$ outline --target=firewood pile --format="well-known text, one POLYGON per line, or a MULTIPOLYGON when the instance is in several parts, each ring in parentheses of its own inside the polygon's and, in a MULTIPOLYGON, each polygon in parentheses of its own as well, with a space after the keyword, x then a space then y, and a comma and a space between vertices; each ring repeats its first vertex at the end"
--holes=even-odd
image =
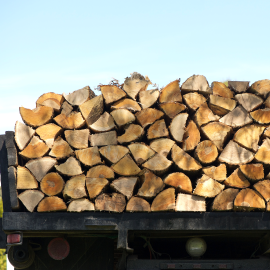
POLYGON ((24 123, 16 122, 14 135, 18 154, 16 163, 8 169, 16 180, 15 192, 20 202, 16 210, 44 212, 59 211, 79 212, 86 211, 133 212, 182 211, 202 212, 207 211, 269 211, 270 207, 270 105, 270 80, 258 81, 249 86, 249 82, 230 81, 227 86, 220 82, 213 82, 211 88, 203 75, 193 75, 180 86, 180 80, 173 81, 162 89, 146 90, 152 81, 138 73, 132 73, 121 86, 116 80, 107 85, 99 85, 101 94, 97 96, 90 88, 86 87, 68 94, 45 93, 37 99, 35 110, 20 107, 20 113, 24 123))

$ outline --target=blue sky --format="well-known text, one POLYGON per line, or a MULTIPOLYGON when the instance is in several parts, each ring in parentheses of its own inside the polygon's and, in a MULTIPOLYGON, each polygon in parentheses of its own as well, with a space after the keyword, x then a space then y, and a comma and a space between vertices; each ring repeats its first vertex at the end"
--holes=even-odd
POLYGON ((88 85, 93 89, 100 83, 106 84, 114 77, 122 82, 131 72, 136 71, 148 76, 155 83, 161 87, 178 78, 183 81, 193 74, 201 74, 206 76, 209 82, 228 80, 247 80, 251 82, 262 79, 270 79, 270 31, 270 1, 198 1, 92 1, 76 0, 38 1, 18 0, 0 1, 0 134, 14 129, 15 120, 20 120, 19 107, 34 108, 36 99, 45 92, 67 93, 88 85))

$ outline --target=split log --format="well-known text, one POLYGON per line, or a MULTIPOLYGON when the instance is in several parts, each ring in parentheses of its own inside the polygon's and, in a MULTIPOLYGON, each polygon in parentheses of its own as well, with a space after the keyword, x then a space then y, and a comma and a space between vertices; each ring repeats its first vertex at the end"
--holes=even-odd
POLYGON ((206 98, 202 95, 195 92, 196 93, 189 93, 184 95, 183 98, 188 108, 192 111, 196 111, 202 104, 206 102, 206 98))
POLYGON ((59 195, 63 190, 65 183, 63 179, 58 173, 52 172, 47 174, 46 174, 44 178, 41 180, 40 184, 40 188, 43 193, 49 196, 59 195))
POLYGON ((144 128, 152 124, 157 120, 161 119, 164 115, 164 113, 156 109, 150 108, 146 108, 148 109, 144 109, 139 112, 138 111, 135 115, 137 120, 140 125, 144 128))
POLYGON ((181 89, 181 90, 183 93, 192 92, 198 92, 202 94, 212 94, 212 90, 209 86, 208 82, 205 77, 206 76, 200 75, 194 75, 190 77, 182 84, 181 89))
POLYGON ((227 188, 229 189, 226 189, 216 196, 216 197, 213 202, 211 209, 213 211, 229 211, 233 210, 234 206, 234 201, 239 191, 238 189, 231 188, 227 188))
POLYGON ((79 162, 76 158, 72 157, 69 157, 65 162, 59 165, 55 165, 56 171, 58 171, 60 174, 68 176, 73 176, 82 174, 82 170, 79 162))
POLYGON ((166 126, 164 119, 157 121, 149 127, 148 131, 147 132, 147 136, 148 140, 156 139, 159 138, 163 137, 167 137, 169 136, 169 132, 166 126))
POLYGON ((120 100, 115 103, 112 105, 111 106, 111 110, 120 109, 126 109, 132 112, 136 112, 141 111, 141 107, 139 105, 135 100, 127 98, 120 100))
POLYGON ((235 97, 235 98, 241 106, 242 105, 247 112, 250 112, 261 106, 263 102, 263 99, 258 96, 255 95, 250 93, 243 93, 241 94, 237 94, 235 97))
MULTIPOLYGON (((265 100, 264 105, 266 108, 270 108, 270 96, 267 96, 269 97, 265 100)), ((256 95, 256 97, 257 97, 257 96, 256 95)), ((259 97, 258 96, 258 98, 259 98, 259 97)), ((256 108, 257 108, 257 107, 256 106, 256 108)))
POLYGON ((103 112, 104 105, 103 104, 103 96, 101 95, 98 96, 93 98, 85 102, 79 106, 80 112, 81 110, 82 115, 86 122, 89 126, 96 122, 99 118, 103 112))
POLYGON ((142 143, 134 143, 128 146, 128 147, 134 159, 138 165, 140 165, 145 162, 153 156, 155 155, 155 151, 154 151, 148 146, 142 143))
POLYGON ((167 157, 171 150, 171 149, 175 143, 173 140, 166 138, 162 138, 154 140, 150 143, 150 147, 156 152, 166 157, 167 157))
POLYGON ((256 152, 258 149, 258 145, 261 135, 263 132, 265 128, 264 126, 256 125, 248 125, 238 130, 235 134, 233 140, 239 144, 240 145, 254 152, 256 152))
POLYGON ((113 111, 112 110, 111 114, 114 120, 118 127, 120 127, 120 128, 135 121, 135 117, 129 110, 125 109, 118 109, 113 111))
POLYGON ((114 173, 112 169, 104 165, 99 165, 94 167, 90 169, 89 169, 86 175, 86 177, 93 178, 105 178, 109 180, 111 180, 115 178, 114 173))
POLYGON ((86 166, 91 166, 99 165, 103 163, 100 156, 99 151, 97 146, 93 147, 92 147, 75 151, 76 157, 78 160, 86 166))
POLYGON ((24 167, 18 166, 17 169, 17 189, 37 189, 38 187, 38 183, 35 178, 28 169, 24 167))
POLYGON ((170 132, 173 138, 176 142, 181 142, 183 141, 183 137, 185 133, 186 129, 185 130, 186 125, 186 121, 187 121, 189 115, 186 113, 181 113, 174 117, 169 128, 170 130, 170 132))
POLYGON ((166 102, 168 103, 163 103, 159 105, 160 108, 169 119, 170 120, 172 119, 181 112, 185 110, 186 108, 186 106, 184 104, 175 102, 166 102))
POLYGON ((58 159, 61 159, 66 158, 72 155, 73 153, 73 151, 69 144, 59 136, 54 142, 53 146, 50 152, 49 151, 49 155, 58 159))
POLYGON ((160 93, 158 89, 154 90, 143 91, 139 92, 139 101, 142 108, 143 109, 149 108, 150 107, 154 105, 157 101, 159 97, 160 93))
POLYGON ((149 212, 151 211, 150 204, 145 200, 141 198, 137 197, 132 197, 128 202, 126 208, 126 212, 149 212))
POLYGON ((86 178, 84 174, 80 175, 78 175, 73 177, 69 180, 66 183, 63 192, 63 196, 65 200, 70 199, 77 199, 85 197, 87 197, 86 191, 85 188, 86 182, 86 178))
POLYGON ((263 180, 265 181, 260 181, 255 184, 254 185, 253 187, 265 200, 267 203, 270 199, 270 180, 263 180))
POLYGON ((237 195, 234 201, 234 210, 237 211, 252 211, 254 210, 265 211, 266 207, 264 199, 255 191, 251 189, 247 188, 242 190, 237 194, 237 195))
POLYGON ((94 199, 107 189, 109 185, 109 181, 105 178, 97 178, 87 177, 86 180, 86 186, 90 200, 92 200, 94 199))
POLYGON ((140 126, 138 125, 132 124, 128 126, 124 134, 118 137, 118 142, 121 144, 126 144, 140 140, 144 133, 144 129, 140 126))
POLYGON ((220 164, 219 166, 215 167, 216 166, 207 167, 203 168, 203 173, 209 177, 215 180, 220 182, 224 181, 227 177, 227 172, 226 165, 224 164, 220 164))
POLYGON ((140 177, 141 185, 140 189, 138 191, 137 196, 141 197, 145 199, 153 199, 159 193, 164 189, 165 185, 161 178, 157 176, 152 172, 146 169, 145 169, 140 177))
POLYGON ((31 159, 43 157, 46 153, 47 154, 50 149, 49 148, 45 143, 36 136, 33 136, 31 140, 28 145, 24 148, 24 150, 19 153, 21 156, 27 159, 31 159))
POLYGON ((37 190, 27 190, 23 192, 19 195, 19 198, 23 204, 29 212, 33 212, 40 201, 44 198, 44 194, 41 192, 37 190))
POLYGON ((180 81, 181 80, 176 80, 170 83, 162 89, 159 98, 159 103, 176 102, 182 102, 182 97, 179 85, 180 81))
POLYGON ((175 211, 175 189, 173 188, 168 188, 157 195, 155 199, 153 201, 151 206, 151 210, 152 212, 167 211, 175 211))
POLYGON ((230 126, 233 128, 238 128, 248 124, 250 124, 253 122, 251 118, 245 109, 240 105, 239 105, 232 111, 224 116, 219 120, 220 122, 226 124, 224 125, 230 126))
POLYGON ((241 188, 246 188, 250 186, 250 184, 248 180, 245 177, 239 168, 238 168, 222 183, 229 187, 241 188))
POLYGON ((216 196, 220 193, 221 193, 225 186, 223 185, 211 178, 206 175, 203 175, 197 182, 196 188, 194 189, 193 194, 207 198, 212 198, 216 196))
POLYGON ((51 212, 66 211, 67 209, 67 207, 63 200, 61 198, 54 196, 50 196, 52 197, 45 197, 39 204, 37 208, 37 212, 51 212))
POLYGON ((172 161, 169 160, 164 156, 157 153, 156 155, 151 158, 146 162, 142 164, 142 167, 150 170, 159 175, 160 175, 167 172, 170 168, 172 164, 172 161))
POLYGON ((117 135, 116 131, 110 131, 108 132, 107 132, 95 134, 90 135, 90 140, 91 146, 99 146, 116 145, 117 143, 117 135))
POLYGON ((195 121, 199 127, 210 122, 217 121, 221 118, 220 117, 216 115, 214 115, 212 111, 209 108, 206 102, 204 102, 196 112, 194 117, 195 121))
POLYGON ((229 88, 233 90, 237 93, 241 93, 246 92, 249 87, 249 81, 228 81, 228 84, 229 88))
POLYGON ((249 181, 253 182, 257 182, 264 179, 264 169, 263 165, 258 163, 259 164, 250 164, 240 165, 240 169, 243 174, 249 181))
POLYGON ((255 121, 260 124, 270 124, 270 108, 266 108, 264 109, 259 109, 252 112, 250 114, 254 121, 255 121))
POLYGON ((67 142, 74 148, 79 149, 83 149, 88 147, 88 140, 90 133, 89 129, 83 129, 81 130, 67 130, 64 132, 67 142))
POLYGON ((121 89, 118 87, 114 85, 101 85, 100 88, 101 91, 105 101, 106 105, 109 105, 125 97, 126 97, 126 93, 121 89))
POLYGON ((250 88, 252 92, 255 92, 255 94, 259 95, 265 98, 266 98, 266 97, 270 91, 270 80, 266 79, 264 80, 260 80, 253 83, 250 88))
POLYGON ((82 116, 80 112, 74 112, 74 111, 69 114, 70 115, 60 114, 54 118, 54 121, 60 126, 65 129, 78 129, 84 126, 85 125, 85 121, 82 116))
POLYGON ((32 127, 38 127, 42 125, 44 125, 51 121, 51 120, 53 117, 54 110, 50 107, 45 106, 41 106, 32 110, 22 107, 19 108, 22 119, 26 124, 32 127))
POLYGON ((129 153, 129 149, 123 146, 117 145, 108 145, 110 146, 105 146, 99 149, 99 151, 102 156, 107 162, 112 163, 116 163, 126 155, 129 153))
POLYGON ((115 212, 119 213, 123 212, 126 206, 126 204, 125 197, 121 194, 115 193, 110 194, 112 195, 106 194, 102 194, 97 197, 95 201, 95 209, 100 211, 104 211, 115 212))
POLYGON ((36 180, 40 182, 47 173, 55 166, 57 162, 56 159, 49 157, 42 157, 44 158, 40 158, 28 161, 25 166, 25 167, 29 169, 31 173, 35 176, 36 180))
POLYGON ((44 106, 50 107, 55 111, 53 112, 59 113, 61 108, 61 106, 60 102, 55 99, 51 98, 49 99, 47 99, 40 104, 37 104, 37 107, 44 106))
POLYGON ((134 190, 137 183, 138 179, 137 177, 122 177, 113 181, 110 185, 111 188, 117 192, 127 197, 128 200, 133 196, 134 190))
POLYGON ((205 164, 210 164, 214 162, 217 158, 218 156, 218 152, 217 148, 213 142, 208 140, 207 140, 200 142, 196 148, 195 153, 196 158, 198 159, 200 163, 205 164))
POLYGON ((91 125, 89 126, 92 131, 97 132, 105 132, 113 130, 116 126, 114 122, 113 117, 107 112, 103 112, 105 113, 101 115, 98 120, 91 125))
POLYGON ((193 195, 179 193, 177 197, 176 202, 175 211, 180 212, 206 212, 206 205, 205 198, 193 195))
POLYGON ((198 144, 199 144, 201 138, 200 136, 200 132, 197 127, 197 125, 193 122, 195 121, 190 120, 188 125, 187 125, 185 133, 183 138, 183 142, 181 146, 184 151, 193 151, 198 144))
POLYGON ((178 146, 175 144, 172 148, 172 159, 176 165, 179 169, 185 172, 192 172, 190 173, 198 172, 202 167, 195 159, 185 152, 178 146))
POLYGON ((91 90, 89 86, 85 86, 84 88, 74 91, 71 93, 67 94, 63 93, 64 98, 73 106, 78 106, 89 100, 90 96, 90 91, 93 97, 94 96, 95 96, 94 92, 91 90))
POLYGON ((211 88, 212 86, 213 95, 220 96, 226 98, 234 98, 234 94, 233 93, 225 84, 221 82, 215 82, 217 81, 213 82, 212 83, 211 88))
POLYGON ((177 193, 179 193, 179 192, 191 194, 193 189, 192 186, 192 184, 190 178, 183 173, 179 172, 169 174, 164 180, 164 183, 167 185, 175 188, 177 193))
POLYGON ((123 176, 134 176, 139 174, 141 170, 130 156, 129 154, 125 156, 121 159, 121 160, 111 166, 111 167, 115 173, 116 173, 123 176))
POLYGON ((66 101, 64 102, 63 103, 61 107, 61 114, 65 114, 67 117, 73 110, 73 106, 72 106, 66 101))
POLYGON ((236 102, 235 100, 218 96, 214 95, 210 95, 210 99, 209 104, 210 109, 212 110, 214 114, 221 116, 223 116, 231 111, 235 108, 237 103, 236 102))
POLYGON ((270 138, 270 126, 266 128, 263 134, 263 138, 267 138, 266 137, 270 138))
POLYGON ((15 128, 15 140, 17 145, 20 150, 23 150, 29 142, 34 135, 35 134, 35 130, 28 126, 18 121, 16 121, 15 128))
POLYGON ((50 123, 45 125, 44 125, 37 128, 36 131, 36 132, 42 140, 46 143, 49 148, 52 148, 53 145, 56 137, 58 137, 62 131, 62 128, 57 125, 53 124, 54 123, 50 123))
POLYGON ((263 142, 259 149, 255 155, 255 160, 259 162, 261 162, 265 164, 270 164, 270 139, 268 138, 266 138, 263 142))
POLYGON ((53 99, 57 100, 61 105, 63 103, 64 99, 63 95, 58 94, 51 92, 47 92, 49 93, 46 93, 39 97, 37 101, 36 100, 36 105, 41 104, 46 100, 49 99, 53 99))
POLYGON ((95 208, 94 204, 87 199, 85 198, 80 199, 72 200, 67 209, 67 212, 78 212, 91 211, 95 211, 95 208))
POLYGON ((215 144, 220 151, 224 150, 223 149, 224 144, 228 139, 231 135, 233 130, 232 129, 232 128, 224 124, 217 122, 212 122, 202 127, 202 129, 201 129, 205 136, 215 144))

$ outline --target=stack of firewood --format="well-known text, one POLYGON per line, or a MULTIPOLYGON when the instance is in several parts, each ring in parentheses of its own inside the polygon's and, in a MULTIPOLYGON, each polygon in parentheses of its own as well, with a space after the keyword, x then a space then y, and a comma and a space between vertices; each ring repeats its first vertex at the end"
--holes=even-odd
POLYGON ((20 107, 20 113, 24 123, 16 122, 15 129, 15 141, 19 152, 18 165, 14 171, 18 197, 25 209, 32 213, 36 208, 38 212, 63 211, 77 212, 86 211, 135 212, 166 211, 246 211, 257 210, 268 211, 270 207, 270 177, 267 176, 270 170, 270 102, 270 80, 264 80, 253 83, 249 88, 249 82, 230 81, 228 87, 222 82, 213 82, 211 88, 203 75, 193 75, 180 86, 177 79, 161 89, 146 90, 151 83, 149 78, 134 72, 121 86, 116 80, 107 85, 99 85, 101 95, 96 96, 92 90, 88 87, 66 94, 47 93, 38 98, 35 110, 20 107))

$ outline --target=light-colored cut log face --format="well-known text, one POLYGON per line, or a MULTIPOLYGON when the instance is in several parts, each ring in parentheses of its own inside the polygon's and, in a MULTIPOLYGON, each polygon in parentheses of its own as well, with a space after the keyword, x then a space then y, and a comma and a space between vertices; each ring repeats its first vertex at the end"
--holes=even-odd
POLYGON ((222 116, 233 110, 236 106, 236 101, 231 99, 218 96, 214 95, 210 95, 209 107, 210 107, 214 114, 221 116, 222 116))
POLYGON ((142 197, 145 199, 151 199, 153 198, 160 192, 164 189, 165 185, 160 177, 157 176, 152 172, 146 169, 147 170, 144 170, 142 176, 141 174, 140 180, 142 184, 139 190, 138 191, 137 196, 142 197))
POLYGON ((24 148, 24 150, 20 152, 20 155, 25 158, 27 159, 31 159, 43 157, 49 151, 49 147, 41 140, 36 136, 33 136, 31 140, 28 145, 24 148))
POLYGON ((72 105, 75 106, 75 105, 78 106, 82 104, 88 100, 89 100, 90 92, 90 88, 91 87, 87 86, 83 88, 72 92, 73 93, 66 94, 64 93, 63 95, 66 100, 72 105))
POLYGON ((38 183, 35 178, 30 172, 27 168, 19 166, 17 168, 17 189, 37 189, 38 187, 38 183))
POLYGON ((106 194, 102 194, 97 197, 95 201, 95 209, 100 211, 104 211, 115 212, 119 213, 123 212, 126 206, 125 196, 124 196, 121 194, 115 193, 110 194, 112 195, 106 194))
POLYGON ((225 184, 225 185, 230 187, 241 188, 246 188, 250 186, 250 184, 249 182, 242 173, 240 169, 238 168, 222 183, 225 184))
POLYGON ((52 197, 47 197, 42 200, 39 204, 37 208, 37 211, 40 212, 51 212, 66 211, 67 209, 67 207, 63 200, 61 198, 54 196, 50 196, 52 197))
POLYGON ((90 199, 92 200, 96 198, 99 195, 108 187, 109 183, 109 181, 105 178, 91 178, 87 177, 86 180, 86 186, 88 193, 90 199))
POLYGON ((199 143, 201 138, 200 137, 200 132, 195 123, 191 120, 187 126, 186 129, 183 139, 182 148, 185 151, 191 151, 195 149, 195 148, 199 143))
POLYGON ((45 194, 49 196, 52 196, 57 195, 61 193, 64 187, 65 183, 63 179, 58 173, 52 172, 45 175, 40 184, 41 191, 45 194))
POLYGON ((172 159, 179 169, 188 172, 194 172, 199 171, 202 167, 195 159, 185 152, 179 147, 175 144, 172 148, 172 159))
POLYGON ((75 176, 66 182, 63 192, 63 195, 65 199, 69 199, 69 198, 73 199, 77 199, 82 198, 87 196, 85 188, 85 179, 86 179, 85 175, 82 174, 82 175, 75 176))
POLYGON ((72 157, 69 157, 65 162, 59 165, 55 165, 56 170, 61 174, 68 176, 73 176, 82 174, 82 170, 79 162, 76 158, 72 157))
POLYGON ((270 108, 264 108, 266 109, 261 109, 254 111, 250 113, 251 116, 254 120, 255 121, 260 124, 270 124, 270 108))
POLYGON ((253 188, 260 194, 261 194, 266 201, 267 203, 270 199, 270 180, 263 180, 265 181, 260 181, 255 184, 254 184, 253 188))
POLYGON ((214 115, 212 111, 209 108, 206 102, 202 104, 195 114, 195 121, 199 127, 210 122, 217 121, 218 121, 220 117, 216 115, 214 115))
POLYGON ((164 183, 169 186, 176 188, 177 193, 181 192, 191 194, 193 189, 192 188, 192 184, 190 178, 183 173, 179 172, 169 174, 164 180, 164 183))
POLYGON ((208 140, 206 140, 199 143, 195 151, 195 155, 199 161, 200 162, 204 164, 210 164, 216 160, 218 156, 218 152, 217 148, 213 142, 208 140))
POLYGON ((265 164, 270 164, 270 139, 268 138, 266 138, 263 143, 259 148, 259 149, 255 155, 255 158, 256 160, 265 164))
POLYGON ((44 195, 43 193, 37 190, 26 190, 18 196, 18 197, 29 212, 33 212, 36 207, 41 200, 43 199, 44 195))
POLYGON ((237 93, 247 92, 245 91, 248 89, 249 85, 249 81, 228 81, 228 84, 229 88, 233 90, 237 93))
POLYGON ((213 92, 209 86, 208 82, 205 77, 206 76, 200 75, 194 75, 190 77, 182 84, 181 88, 182 92, 186 92, 197 91, 201 93, 205 93, 208 94, 213 92))
POLYGON ((156 109, 150 108, 146 108, 148 109, 140 110, 142 111, 136 113, 136 117, 139 124, 144 128, 150 125, 164 116, 164 113, 156 109))
POLYGON ((219 161, 222 162, 226 163, 230 165, 240 165, 248 163, 252 161, 254 157, 253 153, 250 151, 240 146, 236 143, 231 140, 226 146, 219 156, 219 161))
POLYGON ((148 146, 142 143, 134 143, 128 146, 128 147, 133 157, 138 165, 140 165, 146 161, 150 158, 155 154, 155 151, 154 151, 148 146))
POLYGON ((238 102, 241 106, 242 105, 247 112, 250 112, 262 105, 263 101, 263 99, 258 96, 255 95, 250 93, 243 93, 235 96, 235 98, 238 102))
POLYGON ((268 126, 265 130, 263 136, 263 138, 267 138, 266 137, 270 138, 270 126, 268 126))
POLYGON ((148 108, 152 106, 156 103, 158 99, 160 94, 159 90, 150 90, 146 91, 141 91, 139 94, 139 99, 141 107, 144 109, 148 108))
POLYGON ((129 110, 125 109, 118 109, 113 111, 112 110, 111 114, 114 120, 118 127, 122 127, 126 125, 135 121, 135 117, 129 110))
POLYGON ((264 211, 266 207, 264 199, 255 191, 251 189, 247 188, 242 190, 237 194, 237 195, 234 201, 234 210, 239 211, 245 211, 260 210, 264 211))
POLYGON ((132 142, 138 141, 143 135, 144 134, 144 130, 141 126, 133 124, 129 125, 127 129, 126 129, 124 134, 118 137, 118 142, 121 144, 126 144, 132 142))
POLYGON ((63 133, 65 133, 65 137, 68 143, 73 147, 77 149, 83 149, 88 147, 88 140, 90 133, 89 129, 83 129, 81 130, 67 130, 63 133))
MULTIPOLYGON (((269 97, 265 100, 264 105, 266 108, 270 108, 270 96, 267 96, 269 97)), ((257 97, 257 96, 256 95, 256 97, 257 97)), ((257 107, 256 106, 256 108, 257 108, 257 107)))
POLYGON ((100 89, 104 98, 106 104, 108 105, 121 99, 125 97, 126 97, 126 93, 121 89, 114 85, 102 85, 101 84, 100 89))
POLYGON ((251 90, 255 92, 257 94, 264 97, 265 98, 270 91, 270 80, 266 79, 265 80, 261 80, 254 82, 251 86, 251 90))
POLYGON ((150 143, 150 147, 156 152, 166 157, 167 157, 170 152, 172 147, 175 143, 173 140, 166 138, 160 138, 155 140, 150 143))
POLYGON ((89 126, 92 131, 97 132, 104 132, 109 131, 115 128, 116 126, 114 122, 113 118, 108 112, 104 112, 104 114, 102 114, 96 122, 89 126))
POLYGON ((186 122, 188 118, 188 114, 186 113, 181 113, 174 117, 169 128, 170 128, 170 132, 173 138, 176 142, 181 142, 183 141, 183 137, 185 133, 186 122))
POLYGON ((175 211, 184 212, 205 212, 206 210, 206 205, 205 198, 203 198, 198 196, 186 194, 183 194, 179 193, 176 200, 176 204, 175 211))
POLYGON ((256 182, 260 180, 264 179, 264 168, 262 164, 256 163, 258 164, 245 164, 240 166, 240 169, 242 173, 243 173, 246 178, 252 182, 256 182))
POLYGON ((15 128, 15 140, 17 145, 20 150, 23 150, 29 142, 34 135, 35 134, 35 130, 28 126, 18 121, 16 121, 15 128))
POLYGON ((60 102, 59 102, 55 99, 52 98, 48 99, 44 101, 40 104, 37 104, 37 107, 44 106, 51 107, 54 111, 58 113, 59 111, 60 113, 61 106, 60 102))
POLYGON ((116 145, 117 143, 117 135, 116 131, 108 131, 110 132, 106 132, 97 134, 92 134, 90 137, 91 146, 99 146, 116 145))
POLYGON ((113 189, 118 192, 127 197, 128 201, 133 195, 134 189, 138 180, 138 178, 136 177, 123 177, 113 181, 110 186, 113 189))
POLYGON ((111 167, 117 174, 125 176, 133 176, 138 175, 141 170, 130 156, 131 155, 126 155, 119 161, 111 166, 111 167))
POLYGON ((167 130, 166 124, 164 120, 164 119, 157 121, 149 127, 147 134, 148 141, 149 140, 155 139, 163 137, 168 137, 169 135, 168 128, 167 130))
POLYGON ((203 173, 213 179, 220 182, 224 181, 227 177, 227 171, 226 166, 225 164, 221 164, 217 167, 214 166, 203 168, 203 173))
POLYGON ((191 111, 196 111, 202 104, 206 102, 206 98, 202 95, 195 92, 196 93, 189 93, 184 95, 183 98, 185 102, 189 109, 193 110, 191 111))
POLYGON ((222 96, 220 97, 229 98, 234 98, 234 94, 233 93, 225 84, 221 82, 216 82, 216 81, 212 83, 211 88, 212 86, 213 95, 222 96))
POLYGON ((91 211, 95 211, 95 207, 94 204, 87 199, 86 198, 82 198, 82 199, 73 200, 69 205, 67 209, 68 212, 78 212, 91 211))
POLYGON ((208 198, 212 198, 216 196, 223 190, 225 186, 223 185, 211 178, 206 175, 203 175, 197 182, 196 188, 194 189, 193 193, 196 195, 208 198))
POLYGON ((126 211, 129 212, 151 212, 150 205, 147 201, 142 198, 136 197, 132 197, 128 202, 126 207, 126 211))
POLYGON ((26 124, 32 127, 38 127, 42 125, 47 124, 52 119, 54 111, 53 108, 45 106, 41 106, 32 110, 22 107, 19 108, 22 119, 26 124))
POLYGON ((53 99, 57 100, 60 104, 62 104, 64 100, 64 97, 62 95, 51 92, 47 92, 49 93, 46 93, 39 97, 37 101, 36 100, 36 105, 41 104, 46 100, 49 99, 53 99))
POLYGON ((67 157, 73 154, 73 151, 69 144, 59 136, 55 141, 51 150, 49 153, 49 155, 58 159, 62 159, 67 157))
POLYGON ((179 85, 180 80, 176 80, 170 83, 162 89, 160 95, 159 99, 159 103, 174 102, 182 102, 182 97, 179 85))
POLYGON ((99 165, 94 167, 90 169, 89 169, 86 176, 92 178, 105 178, 109 180, 115 179, 114 178, 114 173, 112 169, 104 165, 99 165))
POLYGON ((212 209, 210 210, 215 211, 229 211, 233 210, 234 205, 234 201, 239 191, 238 189, 228 188, 217 195, 213 202, 212 209))
POLYGON ((160 175, 168 171, 172 164, 172 161, 169 160, 164 156, 157 153, 156 155, 151 158, 146 162, 142 164, 142 167, 150 170, 159 175, 160 175))
POLYGON ((110 146, 105 146, 99 149, 100 154, 110 163, 116 163, 127 154, 129 153, 129 149, 123 146, 117 145, 108 145, 110 146))
POLYGON ((258 149, 258 145, 260 138, 260 137, 263 132, 265 128, 264 126, 256 125, 248 125, 238 130, 235 134, 233 140, 239 144, 240 145, 254 152, 256 152, 258 149))
POLYGON ((173 188, 168 188, 157 195, 153 202, 151 206, 151 210, 152 212, 165 211, 174 211, 175 209, 175 189, 173 188))
POLYGON ((80 162, 87 166, 93 166, 97 165, 102 164, 102 160, 101 160, 99 152, 98 147, 91 147, 89 148, 84 149, 80 150, 77 150, 75 151, 76 157, 80 162))
POLYGON ((68 115, 62 114, 60 114, 54 118, 54 121, 60 126, 65 129, 76 129, 80 128, 85 125, 85 121, 82 116, 80 112, 72 112, 68 115))
POLYGON ((141 110, 141 108, 139 104, 134 100, 126 98, 127 99, 123 99, 119 101, 118 101, 111 106, 112 111, 113 110, 118 109, 126 109, 132 112, 142 111, 141 110))
POLYGON ((251 118, 245 109, 240 105, 234 109, 234 110, 227 114, 219 120, 220 122, 225 124, 234 128, 238 128, 248 124, 250 124, 252 123, 252 119, 251 118))
POLYGON ((63 103, 61 107, 61 114, 65 114, 67 116, 73 111, 73 107, 66 101, 64 102, 63 103))
POLYGON ((44 125, 37 128, 36 131, 36 132, 43 141, 45 141, 45 142, 50 149, 53 145, 55 138, 62 132, 62 128, 57 125, 53 124, 54 123, 50 123, 45 125, 44 125))
POLYGON ((183 104, 175 102, 166 102, 168 103, 163 103, 159 105, 161 110, 163 111, 166 116, 170 119, 174 118, 178 114, 186 109, 186 106, 183 104))

